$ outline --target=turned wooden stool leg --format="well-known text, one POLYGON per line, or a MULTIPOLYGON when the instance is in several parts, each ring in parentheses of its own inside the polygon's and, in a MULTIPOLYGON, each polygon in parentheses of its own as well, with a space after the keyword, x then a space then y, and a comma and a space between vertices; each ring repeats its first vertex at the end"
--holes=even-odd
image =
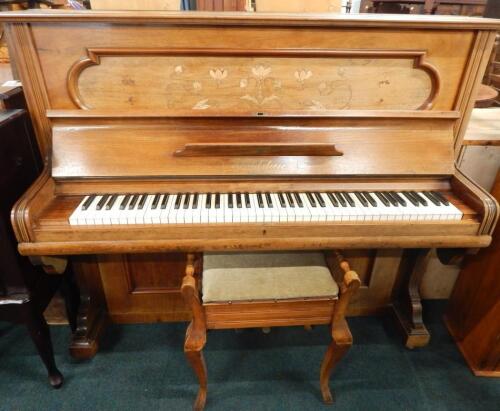
POLYGON ((203 411, 206 401, 207 393, 207 373, 205 360, 202 351, 191 351, 185 350, 185 354, 198 379, 199 383, 199 388, 198 392, 193 408, 196 411, 203 411))
POLYGON ((323 399, 325 403, 330 404, 334 403, 334 397, 333 397, 329 387, 330 376, 333 369, 336 365, 346 353, 352 344, 346 344, 340 345, 333 341, 328 348, 323 360, 321 367, 320 376, 320 385, 323 399))
POLYGON ((336 365, 348 351, 352 344, 352 336, 345 318, 345 312, 350 298, 360 286, 360 281, 356 272, 351 270, 348 263, 339 252, 334 252, 327 257, 327 262, 332 272, 334 263, 333 260, 337 260, 337 263, 344 273, 343 280, 339 285, 339 298, 335 305, 332 318, 331 329, 332 342, 329 346, 322 362, 320 373, 320 386, 324 402, 328 404, 333 403, 334 399, 330 390, 329 385, 330 376, 333 369, 336 365))
POLYGON ((193 319, 188 328, 186 334, 184 349, 185 354, 199 381, 199 390, 193 407, 195 411, 203 411, 206 402, 207 392, 207 372, 202 350, 206 342, 206 326, 204 309, 201 303, 196 280, 194 277, 195 269, 195 256, 189 253, 187 262, 186 273, 181 288, 181 292, 186 303, 190 308, 193 315, 193 319))

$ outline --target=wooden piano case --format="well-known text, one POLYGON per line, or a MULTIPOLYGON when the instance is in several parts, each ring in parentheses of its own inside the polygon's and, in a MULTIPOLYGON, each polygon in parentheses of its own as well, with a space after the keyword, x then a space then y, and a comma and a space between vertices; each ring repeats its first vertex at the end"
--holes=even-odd
POLYGON ((89 291, 72 353, 83 356, 96 351, 96 337, 107 314, 100 303, 104 300, 114 321, 182 320, 189 316, 178 293, 185 253, 209 250, 320 249, 343 248, 363 282, 351 312, 359 314, 381 311, 395 298, 398 316, 407 334, 417 336, 410 346, 426 343, 429 336, 421 321, 418 283, 429 248, 474 248, 488 246, 498 214, 496 201, 455 168, 455 159, 499 24, 496 20, 438 17, 310 15, 119 12, 32 11, 1 14, 26 92, 40 147, 46 156, 45 172, 13 209, 12 220, 22 254, 33 256, 73 256, 82 287, 89 291), (464 214, 462 221, 287 224, 132 226, 69 226, 68 217, 86 193, 204 192, 306 190, 378 190, 441 190, 464 214), (403 248, 411 249, 410 266, 400 264, 403 248), (404 291, 391 294, 394 282, 404 284, 404 291))

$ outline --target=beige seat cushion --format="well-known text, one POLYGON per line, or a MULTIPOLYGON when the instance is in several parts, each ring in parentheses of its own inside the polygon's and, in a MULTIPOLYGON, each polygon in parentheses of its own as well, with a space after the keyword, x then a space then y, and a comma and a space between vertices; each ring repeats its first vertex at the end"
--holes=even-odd
POLYGON ((336 298, 338 294, 338 287, 331 275, 322 253, 312 252, 267 252, 265 253, 208 253, 204 254, 203 271, 203 302, 243 301, 250 300, 267 300, 320 297, 336 298))

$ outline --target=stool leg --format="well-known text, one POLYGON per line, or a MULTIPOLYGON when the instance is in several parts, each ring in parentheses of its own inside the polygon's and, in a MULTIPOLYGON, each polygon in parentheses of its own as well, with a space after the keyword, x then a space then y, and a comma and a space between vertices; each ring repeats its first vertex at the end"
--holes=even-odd
POLYGON ((185 354, 198 379, 200 387, 193 408, 196 411, 203 411, 206 401, 207 393, 207 372, 205 360, 202 351, 191 351, 185 350, 185 354))
POLYGON ((329 387, 330 376, 333 368, 341 359, 347 352, 351 345, 349 344, 338 344, 334 341, 332 341, 328 348, 323 360, 321 367, 320 376, 320 385, 323 398, 324 402, 331 405, 334 401, 334 397, 333 397, 329 387))

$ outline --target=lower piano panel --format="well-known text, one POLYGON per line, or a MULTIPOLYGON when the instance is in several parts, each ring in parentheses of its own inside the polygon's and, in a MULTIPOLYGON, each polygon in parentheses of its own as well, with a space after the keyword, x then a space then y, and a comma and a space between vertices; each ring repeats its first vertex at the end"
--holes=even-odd
MULTIPOLYGON (((184 321, 189 320, 190 314, 182 299, 180 288, 185 267, 185 254, 178 253, 154 254, 118 254, 97 256, 95 264, 100 273, 109 315, 113 322, 122 323, 184 321)), ((362 285, 356 297, 351 303, 349 309, 350 315, 365 315, 379 313, 385 310, 391 302, 391 293, 401 259, 401 250, 391 249, 379 250, 345 250, 344 254, 361 278, 362 285)))
POLYGON ((184 304, 180 292, 180 288, 186 263, 186 254, 177 253, 161 254, 129 254, 101 255, 96 259, 101 276, 110 318, 115 322, 122 323, 185 321, 190 320, 190 312, 184 304))

